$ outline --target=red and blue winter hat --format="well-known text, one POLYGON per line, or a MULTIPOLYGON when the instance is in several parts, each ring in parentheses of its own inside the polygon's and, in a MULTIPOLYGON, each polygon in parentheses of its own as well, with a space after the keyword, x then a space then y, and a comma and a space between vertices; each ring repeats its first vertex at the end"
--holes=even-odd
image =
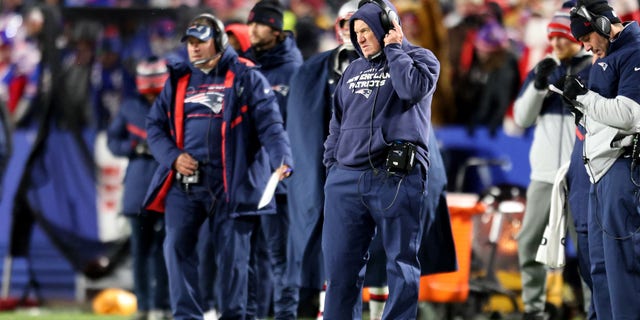
POLYGON ((567 39, 575 43, 579 43, 579 41, 572 35, 570 26, 571 22, 570 13, 571 8, 576 5, 574 1, 568 1, 563 4, 562 9, 554 13, 554 15, 551 20, 547 27, 547 32, 549 40, 554 37, 562 37, 567 39))

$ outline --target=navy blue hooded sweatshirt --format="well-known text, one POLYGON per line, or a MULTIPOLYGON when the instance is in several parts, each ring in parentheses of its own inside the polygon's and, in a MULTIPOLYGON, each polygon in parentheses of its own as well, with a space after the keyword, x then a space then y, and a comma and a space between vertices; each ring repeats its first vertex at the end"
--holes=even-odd
MULTIPOLYGON (((351 63, 340 80, 333 100, 334 111, 329 130, 330 134, 325 142, 324 164, 328 167, 337 164, 352 168, 365 168, 370 166, 370 161, 376 166, 380 165, 386 157, 388 146, 394 141, 400 140, 414 143, 417 147, 417 160, 428 167, 428 144, 431 114, 431 103, 440 71, 440 63, 431 51, 409 43, 405 37, 402 44, 391 44, 385 47, 383 40, 385 33, 380 20, 381 8, 373 3, 366 3, 350 19, 351 38, 360 57, 351 63), (383 48, 382 54, 370 59, 365 58, 359 46, 354 29, 354 20, 362 20, 370 27, 383 48)), ((389 2, 385 1, 389 7, 394 7, 389 2)))

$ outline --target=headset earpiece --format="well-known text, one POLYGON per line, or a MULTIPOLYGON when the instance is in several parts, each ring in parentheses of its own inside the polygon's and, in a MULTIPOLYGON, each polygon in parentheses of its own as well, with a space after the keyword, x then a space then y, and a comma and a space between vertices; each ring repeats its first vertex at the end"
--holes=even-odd
POLYGON ((591 12, 584 6, 574 7, 574 12, 578 15, 584 18, 590 22, 595 32, 608 39, 610 37, 611 27, 611 23, 608 17, 602 15, 598 15, 591 12))
POLYGON ((215 34, 214 42, 217 52, 221 53, 225 50, 228 45, 228 37, 225 31, 223 22, 217 18, 213 14, 207 13, 203 13, 191 20, 194 21, 203 18, 208 20, 212 23, 215 34))
POLYGON ((600 15, 596 17, 595 22, 592 22, 595 24, 594 29, 606 38, 608 39, 610 37, 611 27, 611 23, 609 19, 605 16, 600 15))
POLYGON ((359 4, 358 3, 358 8, 362 7, 365 3, 372 3, 376 5, 382 9, 382 13, 380 15, 380 19, 383 30, 387 33, 394 28, 393 22, 399 23, 399 18, 396 12, 391 8, 382 0, 361 0, 359 4))

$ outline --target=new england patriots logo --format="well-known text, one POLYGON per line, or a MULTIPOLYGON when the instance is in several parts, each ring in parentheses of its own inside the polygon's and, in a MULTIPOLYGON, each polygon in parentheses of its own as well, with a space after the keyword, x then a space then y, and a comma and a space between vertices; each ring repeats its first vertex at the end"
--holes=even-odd
POLYGON ((280 94, 281 95, 286 97, 288 94, 289 90, 289 86, 281 84, 279 85, 272 86, 273 91, 280 94))
POLYGON ((222 105, 224 98, 223 93, 219 92, 207 92, 205 93, 199 93, 195 95, 189 97, 185 99, 185 103, 196 103, 204 105, 210 109, 211 109, 214 114, 219 114, 222 109, 222 105))
POLYGON ((598 62, 600 63, 596 63, 604 70, 602 71, 606 71, 606 70, 608 66, 608 64, 604 62, 598 62))
POLYGON ((366 98, 368 99, 372 92, 372 90, 370 89, 358 89, 360 90, 356 90, 354 93, 358 94, 362 94, 366 98))

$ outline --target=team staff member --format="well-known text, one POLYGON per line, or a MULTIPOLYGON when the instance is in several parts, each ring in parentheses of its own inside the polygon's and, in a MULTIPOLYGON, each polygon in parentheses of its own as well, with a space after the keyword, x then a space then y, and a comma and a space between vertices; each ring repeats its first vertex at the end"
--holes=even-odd
MULTIPOLYGON (((349 19, 357 9, 359 0, 349 0, 342 5, 338 11, 334 27, 338 47, 310 56, 292 76, 286 119, 286 129, 290 136, 292 152, 297 171, 288 181, 287 197, 291 221, 290 226, 301 263, 298 280, 303 291, 310 288, 314 293, 319 291, 319 301, 317 315, 317 320, 322 320, 325 286, 324 268, 321 245, 324 206, 324 187, 326 175, 326 170, 322 162, 324 149, 323 144, 327 136, 332 111, 331 100, 337 84, 347 66, 358 57, 350 38, 349 19)), ((299 304, 305 303, 302 296, 299 304)))
POLYGON ((575 38, 582 42, 586 50, 590 51, 597 57, 590 72, 588 87, 577 77, 568 76, 564 84, 564 95, 576 105, 577 112, 584 114, 582 122, 586 131, 583 155, 586 169, 592 183, 589 202, 588 234, 595 312, 598 319, 637 319, 640 312, 640 305, 637 298, 640 293, 640 215, 638 211, 638 187, 631 178, 637 182, 638 172, 632 171, 631 142, 640 120, 640 54, 640 28, 635 21, 623 24, 606 1, 602 0, 579 1, 571 13, 571 31, 575 38))
MULTIPOLYGON (((251 46, 246 55, 259 65, 259 69, 268 81, 276 95, 281 114, 286 119, 287 101, 291 76, 299 68, 303 61, 302 55, 297 46, 292 32, 283 30, 283 8, 278 0, 261 0, 255 4, 249 13, 247 21, 249 29, 249 38, 251 46)), ((292 241, 290 230, 290 215, 287 205, 287 197, 285 185, 281 184, 278 188, 275 199, 277 211, 276 215, 265 215, 261 217, 260 228, 266 241, 257 239, 256 246, 261 247, 266 245, 267 260, 263 254, 256 257, 258 271, 270 268, 273 276, 273 300, 274 318, 279 319, 296 319, 299 297, 299 286, 297 278, 300 262, 299 250, 293 249, 297 244, 292 241)), ((267 290, 271 287, 267 279, 258 278, 256 284, 259 290, 265 284, 267 290)), ((270 302, 266 299, 258 297, 257 303, 270 302)), ((258 306, 258 311, 265 310, 264 306, 258 306)))
POLYGON ((363 278, 359 275, 366 263, 368 247, 375 232, 380 237, 387 256, 387 278, 390 294, 382 317, 388 319, 411 319, 416 317, 420 274, 418 255, 426 213, 423 201, 427 186, 426 175, 429 164, 428 138, 430 130, 430 106, 439 73, 439 62, 429 50, 412 45, 404 38, 395 9, 388 1, 362 1, 349 22, 352 40, 360 57, 348 66, 338 84, 333 100, 334 110, 325 144, 324 163, 328 171, 325 187, 325 215, 322 244, 327 280, 324 318, 329 319, 349 319, 362 317, 359 299, 363 278))
POLYGON ((141 215, 140 211, 146 190, 157 168, 158 164, 149 151, 146 139, 145 121, 152 104, 163 89, 168 73, 165 60, 151 57, 138 63, 136 67, 136 85, 139 95, 125 100, 107 129, 108 147, 114 155, 129 158, 123 185, 122 212, 128 218, 131 228, 130 242, 133 265, 134 295, 136 295, 138 312, 135 319, 159 318, 163 316, 169 316, 169 304, 167 275, 162 248, 165 235, 163 215, 141 215))
POLYGON ((562 86, 566 74, 575 74, 587 80, 592 57, 573 36, 570 31, 569 9, 575 4, 571 3, 562 11, 556 12, 547 27, 548 40, 552 50, 550 55, 539 62, 528 74, 514 104, 514 120, 519 126, 526 128, 535 125, 534 137, 529 156, 531 167, 531 180, 527 192, 527 204, 521 230, 518 235, 518 255, 522 284, 522 297, 525 313, 522 319, 545 319, 546 288, 547 270, 545 265, 536 261, 536 254, 549 219, 551 192, 558 169, 570 160, 574 144, 576 127, 573 117, 568 109, 564 107, 562 97, 549 91, 548 84, 562 86))
POLYGON ((229 46, 223 24, 211 14, 201 14, 191 21, 182 39, 186 42, 190 64, 180 62, 169 66, 170 76, 164 89, 152 107, 147 119, 148 140, 151 151, 160 164, 149 190, 145 209, 165 213, 166 224, 165 257, 168 270, 172 312, 175 319, 203 319, 203 313, 199 291, 197 241, 199 228, 208 216, 212 235, 215 239, 215 254, 218 271, 216 296, 222 319, 245 318, 248 280, 249 243, 253 224, 248 215, 275 213, 274 203, 258 210, 258 202, 272 170, 278 168, 281 179, 290 174, 291 157, 288 140, 273 92, 264 77, 256 70, 239 61, 235 50, 229 46))

